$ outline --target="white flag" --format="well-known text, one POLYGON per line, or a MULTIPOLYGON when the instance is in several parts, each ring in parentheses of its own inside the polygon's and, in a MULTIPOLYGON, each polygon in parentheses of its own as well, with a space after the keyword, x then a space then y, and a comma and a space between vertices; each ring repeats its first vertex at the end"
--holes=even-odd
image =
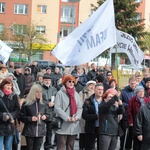
POLYGON ((12 49, 5 44, 5 43, 0 40, 0 61, 4 62, 3 63, 3 64, 7 64, 6 63, 8 60, 12 51, 14 50, 12 49))
MULTIPOLYGON (((126 53, 129 58, 130 61, 135 70, 138 70, 139 69, 144 58, 144 53, 145 52, 141 51, 136 42, 132 36, 122 31, 116 29, 117 45, 117 52, 120 53, 126 53)), ((116 52, 115 48, 111 48, 110 52, 112 53, 116 53, 116 52)))
POLYGON ((58 44, 52 52, 53 55, 65 65, 70 66, 80 65, 88 62, 102 53, 102 52, 116 44, 116 32, 114 15, 114 11, 113 0, 106 0, 87 20, 78 27, 70 34, 63 40, 58 44))

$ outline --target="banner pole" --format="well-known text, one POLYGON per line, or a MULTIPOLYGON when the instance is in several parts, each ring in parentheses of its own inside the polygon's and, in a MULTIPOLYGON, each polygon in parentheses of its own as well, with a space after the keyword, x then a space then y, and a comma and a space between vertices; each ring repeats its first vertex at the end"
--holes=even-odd
POLYGON ((117 78, 118 86, 118 90, 120 88, 119 81, 119 77, 118 64, 118 56, 117 45, 115 45, 116 55, 116 65, 117 69, 116 67, 117 74, 117 78))

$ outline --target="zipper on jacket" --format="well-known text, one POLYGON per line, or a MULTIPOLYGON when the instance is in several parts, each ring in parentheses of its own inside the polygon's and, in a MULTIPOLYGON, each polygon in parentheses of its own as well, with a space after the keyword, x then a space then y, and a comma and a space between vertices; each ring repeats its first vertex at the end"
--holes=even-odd
POLYGON ((106 120, 105 123, 105 132, 107 132, 108 128, 108 120, 106 120))
MULTIPOLYGON (((36 131, 36 137, 38 137, 38 122, 37 120, 36 131)), ((36 111, 38 115, 38 105, 36 101, 36 111)))

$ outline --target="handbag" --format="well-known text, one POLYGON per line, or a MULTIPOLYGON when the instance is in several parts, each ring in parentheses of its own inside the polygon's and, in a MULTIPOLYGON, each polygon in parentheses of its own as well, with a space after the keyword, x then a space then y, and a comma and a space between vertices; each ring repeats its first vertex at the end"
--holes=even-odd
MULTIPOLYGON (((62 125, 63 119, 57 116, 55 116, 52 120, 51 125, 50 126, 52 130, 56 130, 61 129, 62 125)), ((70 103, 67 108, 65 109, 65 113, 66 112, 70 105, 70 103)))

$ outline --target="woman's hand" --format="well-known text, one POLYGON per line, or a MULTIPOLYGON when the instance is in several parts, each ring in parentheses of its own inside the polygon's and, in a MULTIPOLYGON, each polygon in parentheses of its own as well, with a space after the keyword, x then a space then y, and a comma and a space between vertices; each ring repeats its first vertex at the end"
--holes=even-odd
POLYGON ((136 137, 139 139, 137 140, 142 141, 143 139, 143 137, 144 136, 140 135, 136 137))
POLYGON ((46 116, 44 115, 42 115, 41 120, 46 120, 46 116))
POLYGON ((122 105, 122 101, 120 100, 118 100, 118 105, 122 105))
POLYGON ((54 106, 54 102, 49 102, 49 107, 53 107, 54 106))
POLYGON ((37 121, 39 119, 35 116, 33 116, 32 119, 33 122, 37 121))

